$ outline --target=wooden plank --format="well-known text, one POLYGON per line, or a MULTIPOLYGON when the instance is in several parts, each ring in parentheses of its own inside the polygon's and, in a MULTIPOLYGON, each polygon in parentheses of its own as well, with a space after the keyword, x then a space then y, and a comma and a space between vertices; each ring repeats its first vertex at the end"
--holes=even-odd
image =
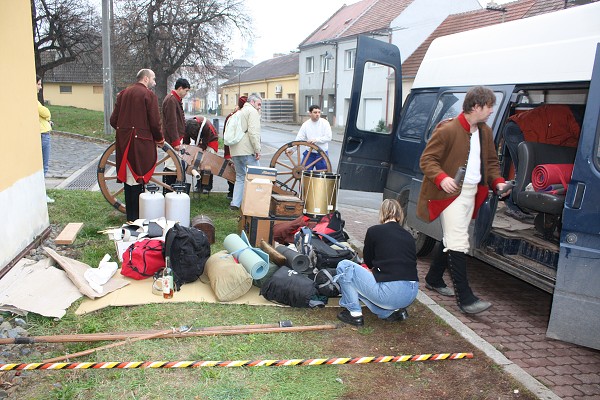
POLYGON ((66 244, 72 244, 75 240, 77 234, 81 229, 83 227, 83 223, 68 223, 65 227, 55 239, 55 243, 63 245, 66 244))

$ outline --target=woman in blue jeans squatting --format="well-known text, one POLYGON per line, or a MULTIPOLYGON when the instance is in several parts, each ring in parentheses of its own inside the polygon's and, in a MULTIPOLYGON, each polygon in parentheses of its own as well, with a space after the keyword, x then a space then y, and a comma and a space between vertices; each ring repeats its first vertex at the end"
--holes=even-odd
POLYGON ((338 262, 336 279, 340 286, 342 295, 339 304, 345 309, 336 316, 343 322, 357 326, 364 325, 360 302, 364 303, 369 309, 381 319, 392 322, 405 320, 408 316, 405 309, 414 301, 418 292, 418 283, 416 249, 414 238, 401 226, 404 216, 400 205, 395 199, 385 199, 381 206, 379 216, 380 224, 368 228, 365 238, 363 253, 365 263, 368 269, 349 260, 338 262))

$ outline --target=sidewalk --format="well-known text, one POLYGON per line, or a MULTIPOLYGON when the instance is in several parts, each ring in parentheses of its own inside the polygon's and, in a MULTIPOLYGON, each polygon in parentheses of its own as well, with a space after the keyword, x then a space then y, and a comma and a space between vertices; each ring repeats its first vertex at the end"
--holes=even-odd
MULTIPOLYGON (((545 338, 545 333, 550 311, 552 296, 533 287, 480 261, 470 258, 468 263, 470 281, 475 293, 492 302, 493 306, 488 312, 469 317, 459 311, 453 298, 443 297, 422 287, 418 299, 426 305, 464 337, 484 352, 495 362, 543 399, 583 399, 600 398, 600 351, 545 338)), ((50 159, 50 173, 46 182, 47 187, 70 188, 84 176, 95 179, 95 171, 97 160, 108 145, 87 141, 80 138, 53 134, 52 139, 53 150, 50 159)), ((346 222, 346 230, 356 243, 362 242, 367 228, 377 223, 379 211, 340 204, 339 209, 346 222)), ((264 123, 264 127, 297 133, 298 125, 264 123)), ((419 274, 422 282, 427 271, 430 259, 426 256, 418 261, 419 274)), ((336 133, 336 140, 343 135, 336 133)))

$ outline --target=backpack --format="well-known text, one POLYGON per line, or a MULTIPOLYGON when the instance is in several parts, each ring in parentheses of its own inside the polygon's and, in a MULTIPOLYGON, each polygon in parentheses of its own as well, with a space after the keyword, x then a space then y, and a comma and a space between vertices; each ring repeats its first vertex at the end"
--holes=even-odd
MULTIPOLYGON (((328 214, 321 217, 320 221, 316 224, 312 230, 316 233, 328 235, 337 241, 342 242, 346 241, 350 238, 344 230, 345 225, 345 221, 341 217, 340 212, 336 210, 328 214)), ((322 239, 328 244, 335 244, 326 238, 322 239)))
POLYGON ((337 297, 341 294, 341 290, 340 286, 334 279, 336 273, 336 269, 332 268, 327 268, 318 271, 315 275, 314 279, 314 283, 318 293, 329 298, 333 297, 337 297))
POLYGON ((122 275, 138 280, 149 278, 165 267, 165 260, 163 254, 164 241, 156 239, 144 239, 133 243, 125 250, 122 256, 123 260, 121 271, 122 275))
POLYGON ((241 121, 241 114, 238 110, 230 116, 225 127, 223 136, 225 145, 230 146, 234 145, 241 141, 245 133, 242 128, 241 121))
POLYGON ((343 260, 356 260, 356 253, 348 247, 338 242, 329 236, 324 234, 314 234, 310 229, 303 227, 295 236, 295 245, 299 253, 304 254, 310 259, 311 267, 305 273, 314 276, 320 269, 329 268, 335 269, 338 263, 343 260), (341 249, 336 249, 325 243, 320 237, 326 238, 341 249))
POLYGON ((182 284, 196 281, 204 271, 205 264, 211 253, 210 244, 205 234, 200 230, 193 227, 186 227, 176 223, 172 228, 168 230, 165 239, 165 257, 169 255, 174 276, 175 287, 177 291, 182 284))

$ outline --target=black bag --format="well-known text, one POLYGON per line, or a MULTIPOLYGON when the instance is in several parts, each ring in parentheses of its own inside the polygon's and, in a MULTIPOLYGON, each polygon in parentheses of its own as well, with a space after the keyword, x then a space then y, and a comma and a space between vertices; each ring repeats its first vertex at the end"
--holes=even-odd
POLYGON ((329 298, 334 297, 338 297, 341 293, 341 289, 338 283, 334 281, 333 277, 336 275, 336 269, 331 268, 327 268, 318 271, 315 275, 314 280, 315 286, 319 294, 325 296, 329 298))
POLYGON ((355 252, 346 246, 338 242, 330 236, 323 234, 314 234, 310 229, 303 227, 295 236, 295 245, 299 253, 307 255, 312 266, 306 272, 312 277, 316 274, 317 270, 328 268, 336 268, 338 263, 343 260, 355 260, 356 256, 355 252), (324 242, 320 237, 324 237, 342 249, 335 249, 324 242))
POLYGON ((260 294, 268 300, 293 307, 304 308, 320 306, 324 306, 324 302, 318 300, 318 293, 313 281, 305 275, 299 273, 285 266, 281 266, 266 283, 261 286, 260 294))
POLYGON ((175 288, 178 290, 182 284, 196 281, 203 273, 205 264, 211 253, 209 240, 203 232, 193 227, 185 227, 176 223, 167 233, 165 239, 165 257, 169 255, 174 275, 175 288))

